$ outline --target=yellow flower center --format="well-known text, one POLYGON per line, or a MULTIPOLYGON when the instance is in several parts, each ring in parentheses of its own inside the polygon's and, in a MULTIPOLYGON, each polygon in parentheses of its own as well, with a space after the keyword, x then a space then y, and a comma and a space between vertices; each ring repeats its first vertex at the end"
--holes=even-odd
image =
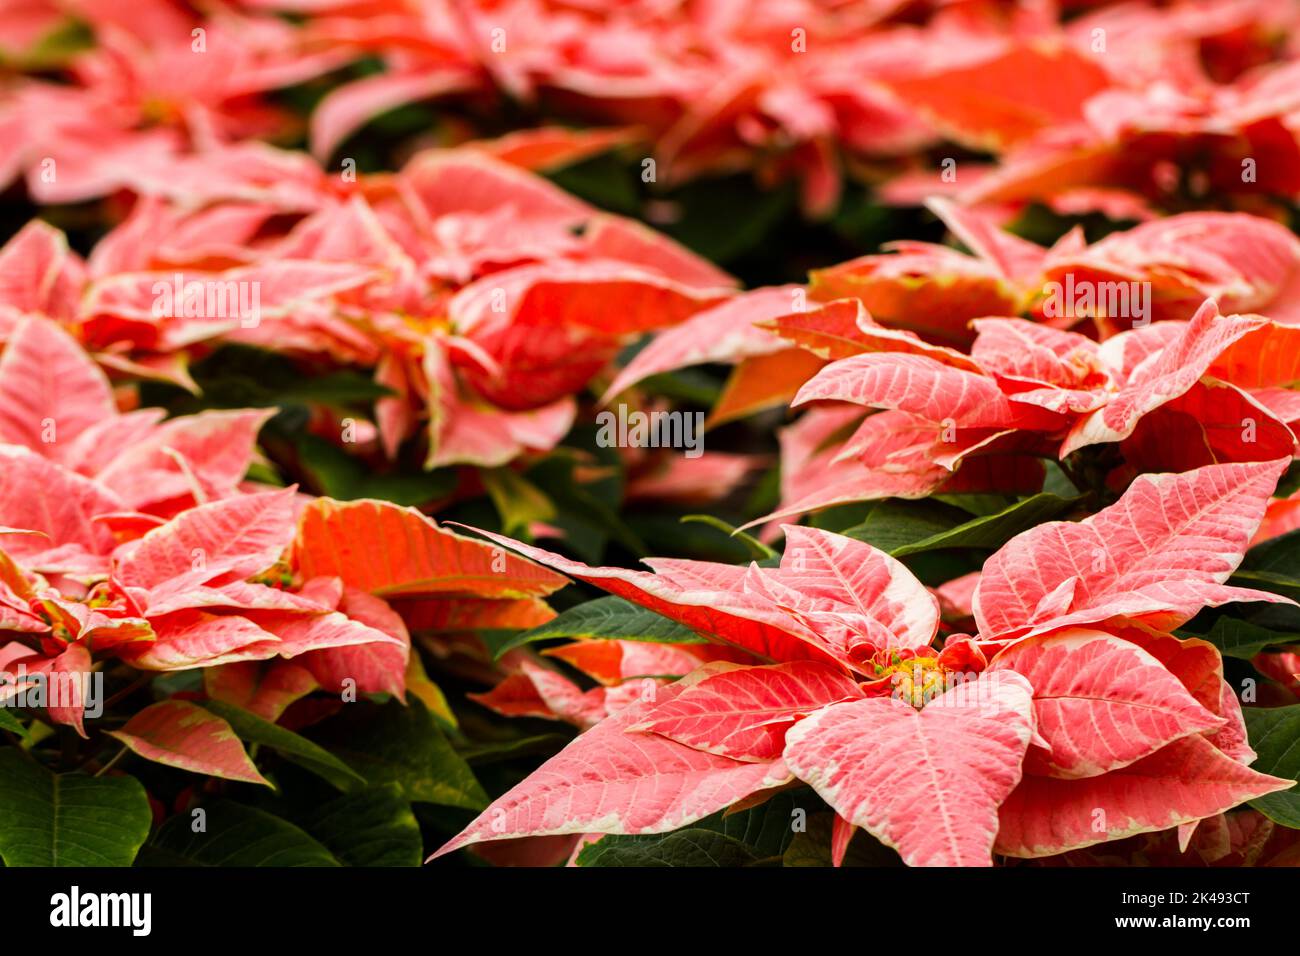
POLYGON ((141 112, 146 123, 165 125, 176 122, 181 118, 182 112, 179 106, 165 99, 157 97, 150 97, 141 104, 141 112))
POLYGON ((401 316, 403 323, 421 336, 436 335, 442 333, 448 333, 452 331, 450 318, 445 316, 417 316, 403 312, 401 316))
POLYGON ((893 696, 920 710, 924 705, 947 689, 949 669, 941 664, 936 657, 916 657, 902 660, 895 654, 887 665, 877 664, 875 668, 877 678, 890 678, 893 696))

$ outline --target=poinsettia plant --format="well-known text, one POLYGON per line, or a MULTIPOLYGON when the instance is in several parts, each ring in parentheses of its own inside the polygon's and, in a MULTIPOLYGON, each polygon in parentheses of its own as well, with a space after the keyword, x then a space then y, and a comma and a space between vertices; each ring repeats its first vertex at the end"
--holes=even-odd
MULTIPOLYGON (((309 416, 306 428, 276 420, 267 447, 280 470, 313 492, 345 497, 392 496, 408 504, 436 506, 489 495, 507 523, 564 520, 549 488, 540 488, 518 475, 565 441, 575 423, 585 389, 637 333, 668 326, 733 295, 734 280, 704 260, 636 223, 597 210, 536 176, 478 149, 422 152, 397 175, 365 176, 351 184, 320 171, 252 167, 225 155, 210 168, 236 170, 215 182, 205 173, 173 183, 184 199, 137 198, 129 214, 82 258, 59 231, 35 219, 0 249, 0 337, 8 337, 30 316, 54 319, 73 332, 117 382, 155 382, 150 399, 175 410, 295 405, 309 416), (526 517, 516 516, 511 499, 521 487, 537 504, 526 517), (240 192, 256 176, 268 179, 267 192, 240 192)), ((710 497, 725 493, 750 467, 740 456, 710 455, 684 474, 659 457, 631 451, 616 462, 633 498, 710 497)), ((587 482, 556 475, 549 484, 587 482)))
POLYGON ((1297 7, 1255 0, 1161 2, 573 3, 566 0, 259 0, 252 2, 21 0, 0 7, 0 863, 23 864, 452 865, 1294 865, 1300 858, 1300 468, 1294 464, 1300 416, 1297 7))
POLYGON ((1292 293, 1300 252, 1295 235, 1274 222, 1240 214, 1186 214, 1147 224, 1087 246, 1076 230, 1048 250, 996 228, 978 214, 937 200, 932 206, 975 255, 918 243, 815 272, 809 285, 753 290, 662 334, 624 368, 606 394, 609 401, 649 376, 711 361, 737 364, 711 416, 716 423, 788 403, 812 408, 783 441, 783 499, 772 517, 788 517, 838 504, 889 497, 917 498, 941 492, 1034 492, 1043 488, 1042 459, 1062 461, 1076 490, 1123 486, 1141 471, 1182 470, 1217 461, 1265 460, 1293 453, 1295 404, 1292 293), (1264 313, 1220 316, 1220 303, 1264 313))
MULTIPOLYGON (((0 123, 18 147, 0 167, 0 184, 23 175, 27 191, 42 203, 80 201, 124 188, 166 192, 168 173, 254 139, 307 146, 321 159, 371 149, 355 134, 387 116, 400 131, 438 127, 446 142, 555 120, 597 125, 605 142, 637 142, 664 186, 745 170, 768 186, 795 179, 807 211, 827 216, 841 198, 844 177, 884 187, 888 200, 907 204, 938 190, 1008 210, 1038 201, 1067 214, 1095 211, 1119 220, 1218 204, 1273 210, 1295 197, 1294 55, 1280 39, 1296 26, 1294 10, 1257 4, 1218 4, 1212 17, 1190 0, 1156 8, 1102 8, 1071 18, 1035 4, 910 4, 863 11, 815 3, 758 3, 743 11, 718 4, 669 8, 475 0, 422 6, 409 3, 261 2, 245 8, 148 0, 127 16, 114 3, 31 2, 0 37, 0 50, 14 67, 0 91, 0 123)), ((556 155, 556 139, 547 134, 514 150, 539 162, 556 155)))
POLYGON ((976 633, 940 633, 940 602, 897 559, 862 541, 825 531, 788 525, 780 564, 737 566, 670 560, 652 561, 653 572, 593 568, 514 542, 517 551, 664 616, 748 659, 704 664, 667 686, 650 683, 496 802, 439 853, 482 841, 559 834, 653 834, 676 830, 738 804, 749 805, 804 782, 836 813, 830 852, 841 861, 858 827, 913 865, 990 865, 995 858, 1042 858, 1145 832, 1179 828, 1184 845, 1201 821, 1294 787, 1296 781, 1257 771, 1236 689, 1225 681, 1221 654, 1211 642, 1170 633, 1205 608, 1241 601, 1286 602, 1285 596, 1225 583, 1239 564, 1287 459, 1139 477, 1117 503, 1079 522, 1048 522, 1015 536, 985 562, 969 598, 976 633))
MULTIPOLYGON (((533 627, 553 615, 540 598, 562 585, 560 576, 495 548, 454 534, 414 510, 375 500, 340 502, 244 481, 266 411, 212 412, 160 422, 160 409, 118 410, 106 375, 58 324, 28 317, 15 330, 0 362, 0 626, 7 638, 0 650, 0 724, 11 744, 0 750, 0 800, 10 818, 32 819, 41 836, 0 826, 0 854, 8 864, 128 864, 140 853, 212 862, 219 846, 186 844, 187 835, 206 832, 206 810, 313 862, 377 862, 352 834, 301 826, 247 803, 213 804, 231 783, 279 788, 282 761, 308 768, 336 790, 337 810, 373 812, 395 842, 391 862, 415 862, 422 841, 408 802, 474 809, 485 799, 482 789, 446 735, 456 733, 456 719, 440 688, 428 677, 410 635, 466 634, 488 625, 533 627), (324 726, 349 703, 374 712, 382 698, 407 714, 385 717, 398 754, 364 775, 339 756, 295 731, 324 726), (41 803, 43 790, 78 787, 88 803, 60 814, 41 803), (108 822, 97 815, 101 799, 122 812, 108 822), (142 762, 174 769, 180 777, 155 777, 142 762), (50 746, 62 748, 52 768, 43 757, 50 746)), ((274 863, 255 843, 235 849, 228 862, 274 863)))

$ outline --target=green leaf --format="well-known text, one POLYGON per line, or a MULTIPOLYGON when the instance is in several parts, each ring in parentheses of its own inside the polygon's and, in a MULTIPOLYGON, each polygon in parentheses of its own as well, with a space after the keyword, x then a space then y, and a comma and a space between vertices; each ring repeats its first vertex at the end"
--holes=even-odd
POLYGON ((92 49, 95 45, 94 34, 86 23, 68 17, 23 50, 0 52, 0 62, 8 62, 8 56, 13 55, 13 67, 32 72, 56 68, 78 53, 92 49))
POLYGON ((507 645, 512 645, 514 641, 523 631, 518 628, 481 628, 473 632, 494 659, 505 652, 507 645))
POLYGON ((479 475, 502 521, 503 534, 512 535, 527 528, 534 522, 547 522, 553 520, 556 514, 555 506, 543 492, 518 473, 508 467, 480 470, 479 475))
MULTIPOLYGON (((805 831, 796 834, 785 852, 782 865, 786 867, 832 867, 831 850, 831 840, 834 813, 817 813, 809 816, 805 831)), ((900 867, 904 865, 897 853, 860 829, 853 836, 843 861, 844 867, 900 867)))
POLYGON ((696 822, 691 827, 670 834, 630 836, 607 836, 581 852, 579 866, 739 866, 778 862, 795 837, 797 823, 807 818, 807 804, 819 805, 806 787, 776 794, 757 806, 731 814, 718 812, 696 822))
POLYGON ((763 246, 766 242, 779 242, 777 228, 796 204, 796 195, 789 182, 779 188, 756 191, 750 176, 707 177, 688 184, 672 194, 672 199, 680 201, 681 216, 664 228, 671 236, 714 263, 725 264, 763 246))
POLYGON ((891 554, 904 547, 936 537, 965 523, 969 517, 968 513, 955 507, 932 501, 914 501, 895 499, 888 499, 878 503, 862 522, 845 529, 842 534, 863 541, 891 554))
POLYGON ((586 867, 634 866, 639 867, 733 867, 751 865, 758 859, 743 842, 716 831, 693 827, 665 834, 629 835, 608 835, 583 848, 577 859, 578 866, 586 867))
POLYGON ((1114 218, 1100 213, 1078 214, 1059 213, 1038 202, 1031 202, 1021 210, 1019 214, 1007 227, 1014 234, 1042 245, 1050 245, 1075 226, 1081 226, 1088 243, 1095 243, 1115 231, 1129 228, 1137 222, 1127 218, 1114 218))
POLYGON ((549 170, 543 174, 567 191, 606 210, 633 216, 637 215, 640 205, 636 185, 639 181, 639 171, 630 170, 627 163, 611 147, 611 150, 559 169, 549 170))
POLYGON ((1008 509, 1018 503, 1017 496, 987 493, 950 493, 932 495, 929 499, 959 508, 974 517, 986 517, 1008 509))
POLYGON ((495 742, 477 743, 460 749, 459 753, 472 766, 480 766, 521 757, 539 755, 545 757, 552 756, 573 738, 568 734, 548 733, 495 742))
POLYGON ((94 777, 79 773, 55 774, 16 748, 0 749, 0 854, 6 866, 130 866, 148 835, 153 815, 144 789, 135 778, 127 776, 94 777))
POLYGON ((576 442, 579 437, 589 439, 590 453, 608 473, 604 478, 580 483, 575 473, 579 460, 571 450, 558 449, 529 470, 527 477, 554 503, 557 513, 554 524, 566 531, 566 542, 585 561, 598 563, 607 540, 612 539, 639 558, 649 553, 645 544, 626 523, 619 512, 623 490, 622 465, 617 458, 617 448, 602 448, 597 442, 595 428, 588 428, 583 436, 570 436, 568 442, 576 442))
POLYGON ((717 830, 744 843, 760 858, 780 857, 796 835, 795 826, 798 821, 805 818, 810 804, 816 805, 817 801, 808 788, 799 788, 775 794, 761 804, 739 812, 717 815, 708 818, 695 825, 717 830))
POLYGON ((1238 569, 1229 579, 1229 584, 1277 593, 1300 602, 1300 580, 1287 574, 1281 574, 1270 571, 1238 569))
POLYGON ((702 644, 708 642, 688 628, 661 615, 618 597, 609 596, 580 604, 562 613, 549 622, 519 634, 498 647, 497 657, 514 648, 536 641, 553 638, 613 639, 662 643, 702 644))
POLYGON ((743 505, 743 514, 748 518, 760 517, 776 510, 781 500, 781 478, 779 466, 764 470, 743 505))
MULTIPOLYGON (((830 506, 807 516, 807 522, 810 527, 846 535, 849 529, 865 523, 875 509, 885 504, 884 499, 830 506)), ((967 516, 963 514, 955 520, 966 520, 967 516)))
MULTIPOLYGON (((1295 780, 1300 777, 1300 704, 1276 708, 1247 708, 1243 709, 1250 745, 1259 754, 1251 769, 1282 778, 1295 780)), ((1276 822, 1292 828, 1300 828, 1300 785, 1287 790, 1266 795, 1249 801, 1251 805, 1276 822)))
POLYGON ((978 518, 918 540, 895 547, 890 552, 893 556, 898 557, 944 548, 976 548, 997 550, 1018 534, 1043 522, 1055 519, 1078 502, 1079 498, 1066 498, 1043 492, 995 513, 978 518))
POLYGON ((291 867, 338 866, 339 862, 327 848, 302 829, 270 813, 227 800, 220 800, 201 806, 202 816, 196 816, 198 811, 177 814, 165 823, 151 843, 151 853, 145 862, 150 864, 228 867, 291 867), (194 829, 200 820, 203 826, 198 833, 194 829))
POLYGON ((8 731, 22 736, 26 736, 26 730, 22 723, 11 713, 6 709, 0 707, 0 730, 8 731))
POLYGON ((1275 573, 1293 578, 1300 566, 1300 529, 1262 542, 1248 550, 1241 564, 1241 570, 1275 573))
MULTIPOLYGON (((652 395, 704 408, 711 408, 721 396, 723 389, 722 381, 698 368, 686 368, 647 377, 638 387, 643 391, 652 395)), ((620 359, 620 365, 627 366, 629 359, 620 359)), ((650 341, 651 337, 647 336, 646 341, 650 341)))
POLYGON ((1052 493, 1065 498, 1076 496, 1080 491, 1066 474, 1057 461, 1045 461, 1045 477, 1042 491, 1052 493))
POLYGON ((776 557, 778 552, 745 532, 739 531, 724 521, 711 515, 701 514, 684 515, 680 520, 684 523, 702 523, 717 529, 745 545, 756 560, 763 560, 776 557))
POLYGON ((1274 498, 1288 498, 1300 490, 1300 461, 1293 461, 1279 480, 1278 484, 1273 493, 1274 498))
POLYGON ((1295 600, 1300 600, 1300 531, 1293 531, 1261 543, 1248 550, 1240 566, 1230 579, 1229 583, 1278 593, 1295 600))
POLYGON ((250 346, 225 345, 193 366, 190 371, 202 394, 175 396, 175 385, 147 382, 141 392, 142 405, 165 404, 176 414, 186 414, 205 408, 266 407, 322 403, 338 408, 353 406, 363 408, 375 400, 392 394, 391 390, 375 382, 371 376, 348 369, 305 377, 299 366, 288 356, 250 346))
POLYGON ((32 748, 37 746, 42 742, 57 733, 53 727, 38 719, 33 719, 27 729, 26 735, 20 742, 20 748, 26 752, 31 752, 32 748))
POLYGON ((454 491, 457 479, 454 469, 443 469, 415 474, 374 474, 367 469, 361 478, 352 488, 351 498, 379 498, 404 506, 416 506, 448 496, 454 491))
POLYGON ((381 498, 402 505, 420 505, 448 495, 454 488, 456 480, 453 470, 445 469, 415 474, 376 474, 364 461, 317 435, 298 433, 293 435, 291 443, 297 454, 299 465, 309 477, 314 488, 322 494, 342 500, 353 500, 361 498, 381 498))
POLYGON ((351 866, 420 866, 423 847, 419 826, 408 802, 396 784, 344 795, 295 818, 297 823, 324 846, 340 861, 351 866))
POLYGON ((298 734, 279 726, 243 709, 222 701, 207 700, 202 702, 203 707, 227 721, 238 736, 245 741, 261 744, 279 753, 287 759, 320 776, 344 792, 366 784, 366 780, 334 755, 298 734))
POLYGON ((372 377, 348 369, 322 375, 300 376, 276 389, 274 395, 276 405, 288 402, 318 403, 340 407, 365 403, 394 395, 392 390, 376 382, 372 377))
POLYGON ((343 759, 373 786, 397 783, 407 800, 479 810, 487 806, 488 798, 467 764, 453 749, 423 703, 416 696, 409 696, 406 707, 395 700, 381 706, 351 705, 340 715, 321 728, 318 742, 343 759))
POLYGON ((682 514, 672 511, 671 507, 660 504, 628 512, 625 517, 628 525, 645 543, 651 554, 670 554, 676 557, 730 564, 748 563, 755 560, 751 548, 737 537, 720 533, 715 528, 699 522, 682 523, 682 514))
POLYGON ((420 655, 413 650, 408 660, 406 679, 406 691, 408 695, 418 696, 428 709, 436 722, 444 729, 454 731, 458 729, 458 720, 450 705, 444 692, 436 683, 429 679, 420 655))
POLYGON ((1204 639, 1215 645, 1223 655, 1249 660, 1269 646, 1300 643, 1300 634, 1279 632, 1236 618, 1224 616, 1216 620, 1210 632, 1204 639))

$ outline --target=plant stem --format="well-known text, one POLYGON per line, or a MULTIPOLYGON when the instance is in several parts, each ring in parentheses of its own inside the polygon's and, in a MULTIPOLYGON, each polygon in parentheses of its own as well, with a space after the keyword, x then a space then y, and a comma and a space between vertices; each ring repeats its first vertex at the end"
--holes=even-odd
POLYGON ((97 770, 93 775, 97 777, 103 775, 121 759, 127 752, 129 748, 122 746, 118 752, 97 770))

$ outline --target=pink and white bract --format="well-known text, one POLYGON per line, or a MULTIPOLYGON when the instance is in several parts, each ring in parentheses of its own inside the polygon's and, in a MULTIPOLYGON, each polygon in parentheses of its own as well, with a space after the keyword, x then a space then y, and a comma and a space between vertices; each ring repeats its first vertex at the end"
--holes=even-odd
POLYGON ((712 663, 602 721, 495 803, 439 854, 479 841, 567 833, 655 833, 675 829, 796 778, 807 783, 850 825, 863 828, 915 865, 990 865, 994 855, 1044 857, 1139 833, 1192 824, 1292 783, 1253 771, 1239 707, 1212 644, 1174 639, 1169 632, 1203 607, 1233 601, 1279 601, 1277 594, 1225 586, 1248 544, 1286 459, 1140 477, 1117 503, 1081 523, 1046 523, 1013 539, 986 562, 972 599, 978 634, 947 636, 938 648, 939 604, 896 560, 864 543, 832 533, 790 526, 780 567, 739 567, 676 561, 651 562, 653 573, 589 567, 514 541, 510 546, 531 558, 665 615, 716 641, 750 654, 755 664, 712 663))

